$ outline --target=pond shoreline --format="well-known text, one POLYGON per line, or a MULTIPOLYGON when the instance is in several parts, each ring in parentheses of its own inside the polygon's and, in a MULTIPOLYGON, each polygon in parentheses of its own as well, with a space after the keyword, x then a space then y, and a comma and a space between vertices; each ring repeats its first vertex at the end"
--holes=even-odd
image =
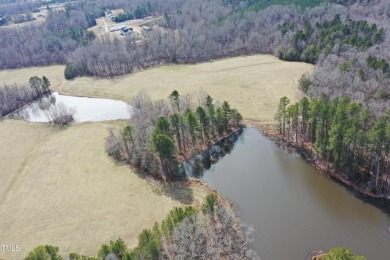
POLYGON ((51 117, 55 116, 59 118, 68 115, 73 115, 75 123, 104 121, 119 120, 126 120, 130 118, 133 108, 127 103, 120 100, 102 98, 84 97, 65 95, 55 92, 51 92, 29 103, 7 115, 7 118, 18 119, 33 122, 42 122, 53 123, 53 118, 51 117))
MULTIPOLYGON (((206 182, 201 179, 190 176, 185 173, 185 177, 176 181, 174 181, 183 184, 187 184, 191 187, 196 187, 203 190, 209 194, 215 194, 222 203, 227 207, 234 213, 232 221, 233 225, 232 226, 235 231, 240 235, 239 239, 244 242, 247 248, 249 242, 244 234, 244 226, 241 220, 240 212, 237 206, 229 199, 221 194, 218 190, 213 188, 206 182)), ((236 137, 233 141, 229 138, 233 136, 237 137, 243 133, 244 126, 243 128, 242 126, 236 129, 233 129, 221 137, 217 139, 212 140, 208 140, 206 147, 202 147, 201 149, 197 149, 195 153, 189 158, 182 157, 179 163, 182 164, 191 160, 197 156, 203 154, 208 151, 212 150, 212 147, 217 146, 221 146, 224 144, 229 144, 233 145, 237 139, 236 137)), ((243 259, 249 259, 247 255, 242 255, 243 259)), ((257 255, 256 251, 254 255, 257 255)))
POLYGON ((193 187, 198 187, 198 188, 206 190, 207 193, 211 194, 215 194, 218 198, 221 201, 234 212, 234 221, 233 219, 234 224, 234 228, 237 230, 241 237, 239 237, 247 242, 241 228, 240 212, 239 212, 238 208, 232 201, 225 197, 218 191, 210 186, 205 182, 201 180, 193 178, 190 177, 180 182, 187 183, 193 187))
POLYGON ((9 113, 1 117, 0 116, 0 120, 7 119, 15 113, 16 113, 22 110, 32 104, 39 101, 45 97, 48 96, 52 95, 53 92, 49 91, 41 96, 29 102, 9 113))
POLYGON ((245 122, 246 127, 252 127, 257 129, 265 136, 278 146, 284 146, 290 151, 300 154, 302 158, 316 169, 318 173, 340 184, 345 187, 357 198, 365 202, 367 202, 379 208, 384 211, 390 216, 390 196, 385 194, 374 194, 368 190, 362 188, 357 184, 350 181, 343 176, 342 177, 342 172, 334 169, 327 169, 325 165, 326 165, 326 161, 318 158, 314 158, 312 152, 304 148, 298 147, 294 144, 290 142, 289 144, 282 144, 282 137, 277 133, 275 123, 265 123, 249 121, 245 122))

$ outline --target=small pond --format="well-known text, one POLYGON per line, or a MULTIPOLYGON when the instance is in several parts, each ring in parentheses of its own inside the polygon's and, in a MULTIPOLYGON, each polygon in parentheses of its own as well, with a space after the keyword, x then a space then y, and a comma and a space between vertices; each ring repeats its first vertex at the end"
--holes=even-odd
POLYGON ((56 92, 44 97, 38 101, 34 102, 11 115, 10 117, 16 119, 21 119, 33 122, 47 122, 51 121, 51 112, 54 109, 65 105, 66 108, 74 112, 74 120, 76 123, 92 121, 93 122, 100 121, 124 119, 129 119, 131 115, 131 111, 132 107, 126 103, 118 100, 96 98, 78 97, 62 95, 56 92))

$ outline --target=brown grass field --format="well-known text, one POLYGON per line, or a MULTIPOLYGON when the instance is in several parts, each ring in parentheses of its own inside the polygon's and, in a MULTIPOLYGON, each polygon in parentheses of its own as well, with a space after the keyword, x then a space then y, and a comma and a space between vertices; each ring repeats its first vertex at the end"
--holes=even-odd
POLYGON ((108 128, 122 123, 118 122, 108 123, 91 123, 74 125, 64 130, 54 129, 45 124, 39 124, 13 120, 6 120, 0 123, 0 178, 2 182, 0 189, 0 244, 19 244, 22 250, 18 253, 0 252, 0 259, 23 259, 31 249, 41 244, 50 244, 59 246, 62 254, 67 254, 74 251, 84 254, 95 255, 102 244, 121 237, 132 247, 136 245, 138 233, 144 229, 152 226, 155 221, 161 221, 172 208, 187 203, 199 204, 204 196, 204 191, 194 188, 179 187, 175 188, 162 188, 139 177, 126 166, 118 165, 107 156, 104 149, 104 144, 108 128))
MULTIPOLYGON (((71 126, 63 130, 54 129, 46 124, 10 120, 0 121, 0 178, 3 182, 0 186, 0 244, 19 244, 22 248, 20 253, 7 253, 0 251, 0 259, 21 259, 32 249, 40 244, 51 244, 59 246, 61 255, 76 252, 94 256, 102 244, 121 237, 132 247, 136 245, 138 232, 163 219, 168 211, 177 206, 190 203, 199 205, 205 194, 204 190, 182 186, 162 187, 151 183, 137 176, 126 166, 117 164, 107 156, 103 149, 108 127, 119 127, 123 122, 86 123, 71 126)), ((166 98, 176 88, 181 94, 194 93, 203 90, 219 101, 226 100, 240 111, 245 118, 260 121, 271 121, 280 97, 288 96, 293 102, 303 95, 297 88, 297 81, 302 74, 312 71, 313 66, 308 64, 283 62, 269 55, 257 55, 220 60, 201 64, 164 66, 110 79, 83 78, 67 81, 63 78, 64 66, 54 66, 0 71, 0 85, 7 83, 27 83, 31 76, 47 76, 52 83, 52 90, 71 95, 112 98, 128 101, 141 89, 147 89, 153 98, 166 98)))
POLYGON ((65 66, 61 65, 55 65, 57 66, 38 67, 24 68, 20 69, 6 70, 0 70, 0 87, 6 84, 15 84, 13 83, 22 84, 28 84, 30 77, 35 76, 41 77, 44 76, 48 77, 52 85, 52 88, 58 88, 65 80, 64 76, 64 72, 65 66))
POLYGON ((134 95, 142 89, 147 89, 153 98, 157 99, 166 98, 175 88, 180 94, 195 93, 199 90, 203 90, 220 102, 225 100, 240 111, 244 118, 257 121, 272 121, 280 97, 285 96, 289 97, 292 102, 301 98, 303 94, 298 88, 298 80, 302 74, 313 71, 313 65, 304 63, 282 61, 270 55, 254 55, 220 60, 212 62, 190 65, 172 65, 149 69, 129 75, 117 77, 110 79, 101 79, 85 77, 67 81, 63 77, 64 66, 54 66, 4 71, 0 71, 0 78, 2 82, 12 82, 16 79, 20 82, 27 82, 29 77, 36 75, 45 75, 52 83, 52 89, 64 94, 118 99, 129 102, 134 95))

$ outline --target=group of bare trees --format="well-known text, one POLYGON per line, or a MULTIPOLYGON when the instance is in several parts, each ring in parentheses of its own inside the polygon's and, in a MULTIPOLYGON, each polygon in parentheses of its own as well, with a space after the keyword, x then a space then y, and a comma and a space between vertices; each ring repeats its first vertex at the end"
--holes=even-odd
POLYGON ((25 13, 31 13, 32 10, 40 6, 41 2, 39 1, 29 0, 16 0, 18 1, 12 0, 0 0, 0 17, 5 17, 11 15, 25 13))
POLYGON ((317 96, 321 93, 325 93, 332 98, 336 97, 342 94, 347 95, 355 101, 364 103, 368 105, 370 109, 376 115, 381 115, 390 109, 390 92, 389 88, 390 82, 390 75, 387 69, 383 69, 370 65, 369 60, 370 57, 388 62, 390 61, 390 56, 388 52, 384 52, 382 48, 390 48, 389 44, 380 48, 373 47, 364 52, 360 51, 355 48, 347 49, 341 51, 337 54, 331 54, 325 57, 321 57, 319 61, 316 65, 316 69, 309 79, 311 83, 308 89, 307 93, 313 96, 317 96))
POLYGON ((49 107, 48 112, 48 117, 50 121, 51 122, 55 125, 61 127, 67 126, 67 125, 71 124, 74 120, 75 109, 69 107, 63 103, 59 103, 49 107))
POLYGON ((203 205, 203 212, 206 214, 195 214, 184 219, 173 231, 171 236, 166 236, 162 238, 162 247, 163 255, 168 259, 258 259, 256 253, 247 247, 247 238, 243 236, 236 214, 233 209, 217 200, 208 208, 206 201, 213 197, 213 195, 208 195, 203 205))
POLYGON ((60 11, 56 11, 49 9, 48 14, 44 23, 34 23, 29 25, 25 25, 18 28, 0 27, 0 33, 3 37, 0 37, 0 69, 18 68, 32 66, 42 66, 56 64, 65 64, 69 54, 79 47, 84 45, 91 41, 94 37, 93 33, 85 30, 93 24, 96 17, 89 17, 83 12, 75 10, 60 11))
MULTIPOLYGON (((120 0, 115 2, 102 0, 96 1, 87 1, 83 0, 78 2, 64 1, 59 2, 65 2, 65 10, 57 9, 51 9, 51 4, 55 3, 58 1, 45 2, 44 7, 48 7, 44 23, 33 23, 18 27, 14 27, 0 26, 0 58, 0 69, 5 69, 35 66, 43 66, 55 64, 66 64, 70 55, 78 48, 89 44, 94 37, 93 33, 86 28, 96 25, 95 19, 104 15, 104 9, 108 8, 112 9, 123 8, 127 11, 134 11, 139 7, 145 9, 144 16, 151 13, 160 6, 152 0, 148 4, 141 0, 131 1, 120 0)), ((6 21, 8 15, 17 16, 31 16, 31 12, 42 4, 41 1, 27 1, 17 0, 10 3, 6 2, 0 2, 0 20, 6 21)), ((4 22, 4 26, 8 23, 4 22)))
POLYGON ((35 76, 30 78, 29 84, 23 85, 5 85, 0 88, 0 118, 8 114, 41 97, 49 93, 50 81, 44 76, 41 78, 35 76))

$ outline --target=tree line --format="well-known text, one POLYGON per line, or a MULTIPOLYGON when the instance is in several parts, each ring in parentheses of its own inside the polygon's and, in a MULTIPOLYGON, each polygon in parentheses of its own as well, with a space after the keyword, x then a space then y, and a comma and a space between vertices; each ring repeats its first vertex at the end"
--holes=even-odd
POLYGON ((49 80, 44 76, 41 78, 35 76, 30 78, 28 85, 16 85, 18 84, 10 85, 5 85, 0 88, 0 118, 5 116, 33 101, 38 99, 47 94, 51 92, 49 88, 51 84, 49 80))
POLYGON ((169 102, 162 100, 153 102, 147 92, 142 91, 134 97, 131 103, 133 107, 132 116, 127 126, 120 130, 111 129, 106 142, 106 150, 109 155, 119 160, 129 163, 148 175, 161 179, 173 180, 179 177, 178 158, 188 158, 201 147, 207 146, 212 141, 231 130, 239 127, 242 117, 237 109, 231 108, 230 104, 225 101, 221 104, 214 102, 213 98, 203 92, 198 92, 196 105, 192 100, 192 95, 181 96, 176 90, 169 95, 169 102))
POLYGON ((306 150, 310 150, 313 155, 326 163, 326 170, 335 169, 341 172, 349 180, 364 189, 368 189, 374 193, 388 193, 390 189, 390 112, 378 117, 374 116, 367 107, 360 103, 352 102, 349 97, 344 96, 331 99, 326 94, 322 94, 317 98, 309 99, 305 97, 300 102, 290 105, 287 96, 280 99, 275 117, 277 119, 279 132, 283 137, 284 142, 306 150))
MULTIPOLYGON (((239 224, 239 220, 233 210, 219 199, 215 194, 211 193, 205 197, 201 209, 196 209, 190 206, 183 208, 176 208, 169 212, 164 220, 160 223, 155 223, 151 229, 144 229, 138 236, 138 244, 135 249, 130 250, 124 240, 120 239, 102 245, 99 250, 97 257, 93 256, 86 256, 75 253, 70 253, 67 259, 76 260, 115 259, 129 260, 142 259, 193 259, 197 258, 202 259, 256 259, 256 253, 247 248, 247 239, 242 233, 239 224)), ((55 246, 46 245, 42 245, 31 251, 25 259, 28 260, 39 260, 43 259, 56 260, 64 259, 58 254, 59 248, 55 246)))

